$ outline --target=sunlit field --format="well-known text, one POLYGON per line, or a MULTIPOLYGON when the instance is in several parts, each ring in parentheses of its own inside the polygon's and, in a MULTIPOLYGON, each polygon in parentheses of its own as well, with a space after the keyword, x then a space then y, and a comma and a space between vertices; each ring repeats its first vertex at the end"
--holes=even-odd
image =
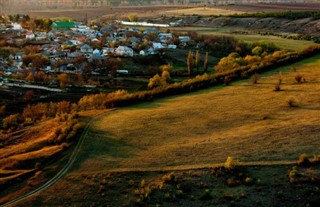
POLYGON ((227 156, 232 156, 244 162, 253 161, 281 161, 294 160, 300 153, 316 154, 320 146, 319 135, 320 105, 319 98, 320 80, 319 55, 296 64, 278 69, 263 75, 256 85, 250 79, 237 82, 229 86, 222 86, 186 95, 167 98, 126 108, 121 108, 108 113, 93 124, 87 136, 75 169, 91 171, 126 169, 158 169, 169 166, 198 166, 223 162, 227 156), (297 84, 294 77, 298 74, 303 75, 305 82, 297 84), (282 80, 281 91, 274 91, 279 78, 282 80), (289 101, 294 101, 295 107, 290 107, 289 101), (281 76, 277 73, 281 72, 281 76))

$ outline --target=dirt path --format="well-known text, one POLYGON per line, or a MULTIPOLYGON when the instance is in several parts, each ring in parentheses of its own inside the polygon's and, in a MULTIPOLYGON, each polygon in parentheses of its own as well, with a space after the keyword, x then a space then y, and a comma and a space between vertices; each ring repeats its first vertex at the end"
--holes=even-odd
POLYGON ((106 112, 95 117, 89 121, 80 137, 78 142, 67 163, 54 177, 49 180, 44 184, 36 189, 28 193, 8 202, 0 206, 3 207, 7 207, 12 206, 15 204, 43 191, 54 184, 68 172, 77 158, 77 156, 84 141, 87 136, 88 130, 91 124, 106 113, 106 112))

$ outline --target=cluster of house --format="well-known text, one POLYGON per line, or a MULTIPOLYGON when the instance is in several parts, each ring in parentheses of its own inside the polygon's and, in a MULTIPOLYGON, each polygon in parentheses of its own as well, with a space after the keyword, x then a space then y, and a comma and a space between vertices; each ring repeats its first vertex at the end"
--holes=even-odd
MULTIPOLYGON (((49 58, 51 65, 43 69, 51 70, 52 66, 58 61, 67 63, 72 65, 76 57, 85 57, 89 61, 97 59, 103 59, 109 56, 125 57, 154 55, 165 49, 175 49, 180 46, 187 45, 190 41, 190 36, 182 36, 176 37, 171 33, 163 33, 154 28, 149 28, 143 31, 136 28, 123 28, 119 26, 110 25, 99 28, 91 28, 80 22, 53 22, 51 32, 30 31, 26 31, 17 23, 11 23, 10 31, 20 35, 14 41, 12 37, 7 39, 7 44, 22 38, 26 42, 41 45, 41 53, 49 58)), ((19 69, 22 65, 22 60, 23 52, 18 52, 10 55, 9 59, 13 61, 11 69, 6 73, 14 73, 14 68, 19 69)), ((0 31, 3 33, 8 32, 8 28, 1 26, 0 31)), ((4 60, 0 58, 0 70, 1 64, 4 60)))

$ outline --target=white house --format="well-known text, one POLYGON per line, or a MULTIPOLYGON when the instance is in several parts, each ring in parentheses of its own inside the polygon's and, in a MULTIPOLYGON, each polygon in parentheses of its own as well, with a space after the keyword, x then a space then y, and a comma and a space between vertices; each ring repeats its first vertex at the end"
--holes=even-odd
POLYGON ((133 54, 133 49, 130 48, 126 46, 119 46, 115 51, 116 55, 123 56, 131 56, 132 58, 133 54))
POLYGON ((168 45, 167 49, 168 48, 169 49, 177 49, 177 45, 172 44, 168 45))
POLYGON ((151 46, 155 49, 164 49, 165 47, 160 43, 153 42, 152 45, 154 46, 151 46))
POLYGON ((154 48, 150 48, 146 50, 141 50, 139 53, 139 55, 144 56, 150 55, 154 55, 158 53, 159 52, 154 49, 154 48))
POLYGON ((92 55, 98 56, 102 55, 101 54, 100 50, 96 49, 92 52, 94 54, 92 55))
POLYGON ((72 39, 73 40, 69 40, 71 43, 72 44, 76 46, 80 45, 81 44, 82 44, 80 41, 72 39))
POLYGON ((109 55, 110 54, 114 54, 115 52, 115 48, 103 48, 102 54, 105 56, 109 55))
POLYGON ((90 46, 86 44, 84 44, 84 45, 80 47, 81 52, 86 53, 92 53, 93 52, 93 48, 90 46))
POLYGON ((179 38, 178 38, 180 43, 189 43, 190 41, 190 37, 188 36, 179 36, 179 38))
POLYGON ((35 38, 35 34, 31 31, 27 31, 26 34, 26 39, 29 40, 33 40, 35 38))
POLYGON ((22 26, 18 23, 11 23, 12 29, 15 30, 23 30, 22 26))

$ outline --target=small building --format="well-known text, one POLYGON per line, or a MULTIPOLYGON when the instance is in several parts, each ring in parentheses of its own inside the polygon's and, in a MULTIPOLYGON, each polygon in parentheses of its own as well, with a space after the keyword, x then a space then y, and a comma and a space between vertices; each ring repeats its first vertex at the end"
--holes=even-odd
POLYGON ((164 49, 165 47, 160 43, 153 42, 152 44, 153 48, 157 50, 158 49, 164 49))
POLYGON ((94 51, 92 52, 94 56, 100 56, 101 54, 100 50, 98 49, 94 49, 96 50, 92 50, 94 51))
POLYGON ((180 43, 190 43, 190 39, 191 40, 189 36, 179 36, 179 38, 178 38, 180 43))
POLYGON ((93 48, 87 44, 84 44, 84 45, 80 47, 81 52, 84 53, 92 53, 93 52, 93 48))
POLYGON ((70 29, 75 28, 75 23, 73 22, 53 22, 51 26, 53 29, 70 29))
POLYGON ((123 56, 128 56, 132 57, 133 55, 133 49, 130 48, 126 46, 119 46, 115 51, 116 55, 123 56))
POLYGON ((33 40, 35 38, 35 34, 31 31, 27 31, 26 34, 26 39, 29 40, 33 40))

